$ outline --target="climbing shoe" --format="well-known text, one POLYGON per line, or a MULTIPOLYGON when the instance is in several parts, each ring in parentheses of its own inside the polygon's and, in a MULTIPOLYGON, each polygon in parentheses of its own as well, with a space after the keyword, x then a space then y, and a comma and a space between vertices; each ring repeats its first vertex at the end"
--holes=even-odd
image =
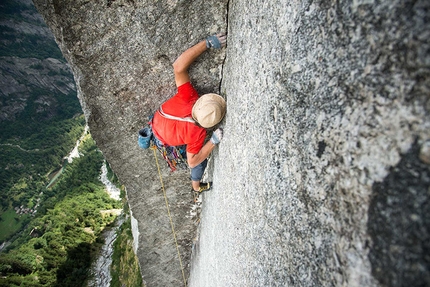
POLYGON ((193 189, 194 197, 194 203, 197 203, 200 193, 207 191, 209 191, 212 187, 212 182, 207 182, 209 183, 200 183, 199 190, 197 191, 193 189))
POLYGON ((207 182, 209 183, 200 183, 199 190, 198 192, 200 193, 205 191, 209 191, 212 187, 212 182, 207 182))

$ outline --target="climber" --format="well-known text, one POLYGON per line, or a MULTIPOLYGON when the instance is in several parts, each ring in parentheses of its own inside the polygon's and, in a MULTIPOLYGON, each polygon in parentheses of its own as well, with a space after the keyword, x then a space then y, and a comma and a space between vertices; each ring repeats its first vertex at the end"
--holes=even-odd
POLYGON ((152 129, 155 143, 159 145, 177 146, 182 145, 186 145, 186 154, 187 162, 191 170, 191 178, 193 192, 198 193, 211 189, 211 183, 202 183, 201 180, 207 164, 207 158, 218 143, 222 140, 223 132, 221 128, 216 129, 208 142, 204 144, 207 132, 206 130, 214 127, 221 121, 225 114, 226 110, 226 104, 224 99, 220 95, 214 94, 205 94, 200 97, 190 82, 190 77, 188 73, 188 69, 193 62, 205 51, 210 48, 220 49, 226 45, 226 35, 218 34, 209 37, 193 46, 182 53, 173 64, 174 75, 176 84, 178 90, 177 94, 162 104, 153 117, 152 122, 152 129))

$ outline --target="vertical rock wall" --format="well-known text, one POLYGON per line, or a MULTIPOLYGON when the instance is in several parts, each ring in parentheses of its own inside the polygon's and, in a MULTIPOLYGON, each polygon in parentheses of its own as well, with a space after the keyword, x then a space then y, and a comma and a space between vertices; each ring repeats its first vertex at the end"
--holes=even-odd
POLYGON ((214 172, 215 191, 205 195, 199 244, 192 268, 190 286, 430 286, 429 237, 429 172, 430 108, 429 1, 230 1, 228 28, 229 35, 227 57, 224 69, 222 91, 227 96, 228 108, 225 123, 225 138, 220 145, 214 172))
POLYGON ((210 33, 227 29, 229 34, 226 62, 222 52, 208 51, 193 67, 190 74, 200 93, 217 91, 222 73, 221 93, 228 101, 227 115, 224 121, 225 138, 214 153, 214 190, 203 195, 203 212, 190 270, 191 241, 195 234, 195 224, 190 214, 191 198, 186 171, 170 175, 165 167, 162 172, 190 286, 423 286, 430 285, 429 268, 429 222, 430 106, 429 1, 387 1, 365 0, 343 1, 262 1, 141 1, 121 0, 97 1, 33 0, 53 31, 59 44, 72 67, 93 137, 126 188, 139 233, 136 244, 143 277, 148 286, 182 286, 182 279, 152 152, 143 152, 136 146, 136 132, 144 122, 144 118, 175 92, 171 64, 180 52, 210 33))

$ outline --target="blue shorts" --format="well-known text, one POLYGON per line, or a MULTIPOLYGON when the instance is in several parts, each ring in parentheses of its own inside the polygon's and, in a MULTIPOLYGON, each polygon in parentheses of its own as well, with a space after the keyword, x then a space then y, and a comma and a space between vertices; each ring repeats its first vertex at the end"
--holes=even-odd
POLYGON ((194 181, 199 181, 202 179, 204 171, 207 165, 208 160, 206 158, 204 161, 195 167, 193 168, 191 168, 191 180, 194 181))

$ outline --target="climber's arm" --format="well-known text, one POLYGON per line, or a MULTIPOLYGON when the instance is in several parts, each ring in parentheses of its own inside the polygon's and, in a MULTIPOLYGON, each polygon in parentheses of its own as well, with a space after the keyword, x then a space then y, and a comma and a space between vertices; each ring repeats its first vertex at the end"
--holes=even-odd
POLYGON ((191 81, 188 73, 188 69, 191 64, 205 51, 210 48, 220 49, 226 45, 227 36, 223 33, 215 35, 209 37, 188 49, 179 56, 173 64, 176 86, 178 87, 185 83, 191 81))
POLYGON ((179 56, 173 64, 176 86, 178 87, 185 83, 189 82, 190 78, 188 72, 189 67, 203 52, 207 50, 206 43, 205 39, 185 51, 179 56))
POLYGON ((222 128, 218 128, 213 132, 211 137, 210 139, 202 148, 197 154, 192 154, 194 153, 187 152, 187 157, 188 165, 192 168, 193 168, 205 160, 209 155, 217 144, 219 144, 223 137, 223 130, 222 128))
POLYGON ((187 161, 190 168, 193 168, 202 162, 207 158, 214 148, 215 146, 215 144, 210 141, 208 141, 197 154, 192 154, 194 153, 187 152, 187 161))

